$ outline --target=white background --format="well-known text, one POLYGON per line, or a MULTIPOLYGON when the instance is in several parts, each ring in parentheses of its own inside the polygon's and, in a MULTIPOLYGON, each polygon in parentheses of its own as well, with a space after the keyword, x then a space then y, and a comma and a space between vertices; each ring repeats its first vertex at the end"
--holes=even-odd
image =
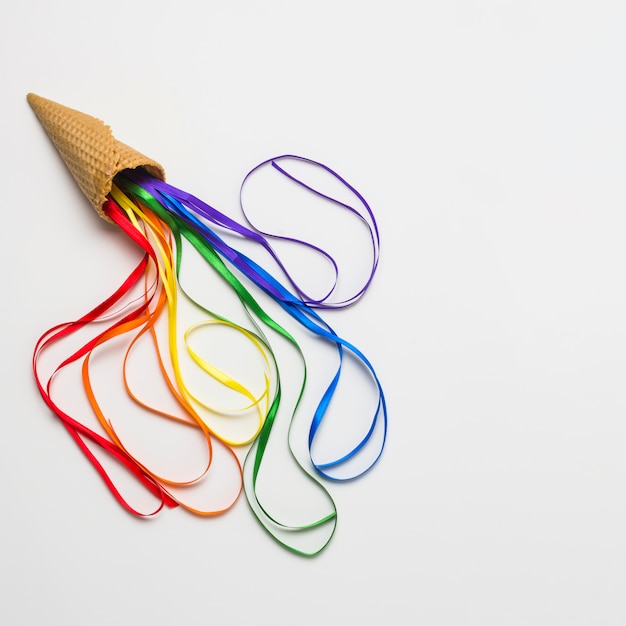
POLYGON ((2 429, 0 463, 4 483, 0 507, 0 622, 13 626, 40 624, 270 624, 581 625, 626 624, 626 343, 625 320, 626 4, 604 0, 317 1, 95 2, 24 0, 5 6, 0 27, 1 108, 0 157, 3 179, 2 429), (379 221, 382 241, 380 268, 370 292, 356 307, 333 316, 333 324, 370 357, 385 387, 390 413, 389 442, 380 464, 359 482, 330 487, 339 509, 339 528, 327 551, 315 559, 297 557, 270 541, 242 501, 227 515, 209 521, 175 509, 147 522, 132 518, 119 507, 38 395, 29 366, 37 336, 52 325, 81 315, 116 287, 136 256, 118 232, 91 212, 25 101, 30 91, 106 120, 118 138, 164 163, 170 181, 237 218, 239 181, 259 161, 288 151, 324 161, 345 176, 367 197, 379 221))

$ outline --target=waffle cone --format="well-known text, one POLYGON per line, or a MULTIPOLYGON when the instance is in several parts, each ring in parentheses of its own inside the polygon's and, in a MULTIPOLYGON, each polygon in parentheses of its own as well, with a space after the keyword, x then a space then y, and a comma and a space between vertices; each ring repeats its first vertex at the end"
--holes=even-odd
POLYGON ((114 138, 110 128, 98 119, 31 93, 27 97, 28 102, 51 139, 80 188, 101 217, 109 221, 102 209, 106 196, 110 193, 113 179, 116 174, 124 170, 142 167, 155 177, 164 180, 165 176, 164 170, 159 164, 114 138))

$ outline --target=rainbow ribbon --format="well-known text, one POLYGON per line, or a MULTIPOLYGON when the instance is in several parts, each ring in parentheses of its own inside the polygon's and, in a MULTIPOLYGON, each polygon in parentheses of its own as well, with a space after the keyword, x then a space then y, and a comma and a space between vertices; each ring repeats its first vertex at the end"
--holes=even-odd
POLYGON ((181 506, 199 515, 215 515, 230 509, 243 489, 254 516, 275 540, 293 552, 310 556, 320 553, 330 542, 337 524, 337 508, 322 480, 347 481, 363 475, 375 465, 383 452, 387 431, 387 410, 382 386, 372 364, 358 348, 337 334, 317 311, 351 306, 365 293, 377 269, 380 245, 378 228, 373 213, 362 195, 336 172, 321 163, 293 155, 283 155, 260 163, 247 174, 241 186, 240 203, 245 183, 261 168, 270 167, 287 181, 359 218, 367 226, 372 249, 372 265, 366 281, 351 295, 338 301, 331 300, 339 277, 337 262, 323 250, 298 239, 288 240, 311 247, 330 261, 335 273, 334 286, 321 298, 311 298, 294 280, 270 243, 271 236, 255 229, 246 216, 247 226, 240 224, 195 197, 147 174, 143 169, 127 170, 117 175, 102 212, 142 250, 142 259, 119 288, 108 298, 79 320, 53 327, 37 341, 32 363, 39 389, 49 407, 57 415, 123 506, 134 515, 154 515, 164 507, 181 506), (136 403, 162 417, 195 429, 206 443, 207 460, 199 474, 180 482, 157 474, 131 453, 98 402, 91 380, 90 363, 94 350, 106 342, 122 336, 131 336, 123 361, 124 382, 127 393, 136 403), (259 496, 258 480, 283 398, 280 365, 272 347, 273 336, 287 341, 300 357, 303 373, 298 399, 290 417, 288 447, 303 474, 322 494, 325 512, 304 523, 286 523, 259 496), (306 385, 307 364, 302 349, 290 331, 270 316, 245 285, 253 285, 272 298, 300 327, 334 347, 338 364, 311 417, 307 444, 311 474, 291 448, 292 424, 306 385), (377 397, 363 432, 355 434, 353 445, 331 461, 316 461, 314 447, 334 395, 342 381, 342 369, 346 351, 361 365, 371 381, 377 397), (199 409, 215 414, 230 413, 205 401, 188 386, 180 366, 177 311, 180 292, 209 317, 184 331, 185 349, 198 368, 243 399, 243 406, 233 412, 256 412, 256 428, 237 440, 209 424, 199 409), (262 392, 254 391, 206 360, 190 345, 191 334, 211 325, 222 325, 244 337, 264 363, 262 392), (184 241, 188 242, 236 295, 253 328, 247 328, 211 310, 190 297, 179 284, 184 241), (128 358, 143 336, 151 337, 164 381, 181 412, 180 416, 162 411, 141 400, 131 388, 126 373, 128 358), (64 412, 52 398, 52 381, 64 367, 82 360, 82 380, 91 407, 104 433, 99 434, 64 412), (239 480, 225 503, 203 508, 185 502, 185 489, 199 483, 212 468, 214 445, 222 445, 239 480), (124 498, 92 450, 93 444, 116 460, 157 499, 156 508, 141 513, 124 498), (98 321, 109 325, 64 359, 44 384, 39 373, 39 360, 43 352, 59 340, 98 321), (328 173, 348 191, 354 201, 351 205, 329 196, 288 171, 293 162, 328 173), (256 262, 227 243, 220 231, 244 237, 262 247, 279 268, 284 284, 256 262), (156 324, 166 315, 169 361, 164 359, 156 324), (234 449, 250 444, 242 465, 234 449), (127 301, 143 278, 142 297, 127 301))

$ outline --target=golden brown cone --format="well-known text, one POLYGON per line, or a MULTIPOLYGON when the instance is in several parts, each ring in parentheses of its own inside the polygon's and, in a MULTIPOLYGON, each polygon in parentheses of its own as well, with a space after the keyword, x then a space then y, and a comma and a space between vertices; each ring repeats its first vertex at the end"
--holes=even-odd
POLYGON ((113 177, 122 170, 142 167, 155 177, 165 181, 165 174, 161 165, 114 138, 110 128, 100 120, 91 116, 31 93, 28 93, 27 100, 66 164, 84 194, 100 216, 109 221, 102 209, 105 200, 111 189, 113 177))

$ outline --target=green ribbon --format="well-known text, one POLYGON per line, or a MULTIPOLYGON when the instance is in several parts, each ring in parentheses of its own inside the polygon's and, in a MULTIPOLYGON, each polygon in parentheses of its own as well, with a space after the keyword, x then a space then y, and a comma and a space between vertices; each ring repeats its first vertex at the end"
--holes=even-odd
MULTIPOLYGON (((310 523, 299 525, 282 524, 261 502, 257 493, 257 481, 271 433, 277 416, 282 394, 280 374, 275 355, 267 338, 260 327, 254 320, 253 315, 267 327, 288 340, 297 351, 303 366, 303 379, 290 420, 289 433, 306 386, 306 362, 301 348, 293 336, 270 316, 264 310, 241 282, 226 265, 215 249, 181 218, 167 210, 155 197, 142 187, 118 174, 115 181, 126 193, 133 196, 145 205, 167 224, 173 233, 176 251, 176 273, 179 280, 182 261, 182 236, 187 240, 234 291, 252 322, 260 335, 259 339, 266 345, 275 366, 277 374, 276 389, 264 423, 258 436, 250 447, 244 462, 244 491, 253 514, 272 538, 291 551, 304 556, 314 556, 322 551, 333 537, 337 522, 337 511, 335 503, 328 491, 316 478, 307 472, 295 454, 288 440, 289 451, 304 475, 322 491, 330 506, 330 513, 310 523), (294 542, 283 539, 279 535, 293 536, 320 528, 328 524, 329 529, 313 549, 297 548, 294 542), (249 484, 245 481, 252 458, 253 460, 249 484)), ((232 323, 225 318, 211 311, 186 294, 195 304, 214 317, 232 323)))

